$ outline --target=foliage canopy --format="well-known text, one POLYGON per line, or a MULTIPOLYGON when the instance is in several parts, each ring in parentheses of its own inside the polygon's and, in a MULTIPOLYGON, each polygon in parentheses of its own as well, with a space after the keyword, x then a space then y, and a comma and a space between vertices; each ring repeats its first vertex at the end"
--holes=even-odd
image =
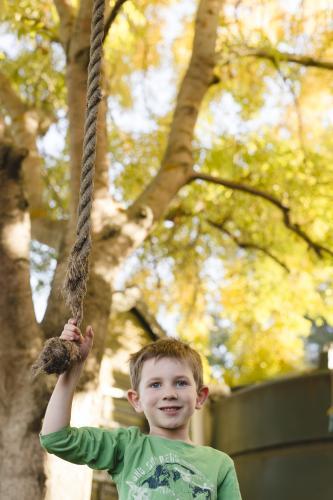
MULTIPOLYGON (((234 183, 234 188, 198 179, 181 190, 164 218, 130 260, 125 274, 129 282, 139 283, 147 302, 168 330, 194 342, 211 362, 213 378, 223 377, 230 384, 246 383, 305 368, 303 338, 309 334, 311 325, 305 316, 326 318, 329 323, 333 321, 333 249, 331 180, 333 175, 332 112, 332 68, 322 66, 323 61, 331 61, 333 52, 331 22, 324 2, 266 2, 226 0, 220 21, 216 83, 208 92, 197 123, 195 145, 196 171, 234 183), (308 236, 309 242, 286 226, 282 210, 258 193, 266 193, 288 209, 293 226, 308 236), (248 193, 238 187, 252 186, 255 192, 248 193)), ((187 66, 193 34, 192 16, 195 5, 193 1, 142 0, 126 3, 115 22, 105 44, 105 76, 108 99, 110 177, 112 194, 127 207, 159 169, 179 82, 187 66)), ((2 38, 15 42, 16 50, 8 44, 0 54, 2 72, 25 104, 46 118, 40 132, 40 151, 45 163, 45 197, 51 219, 67 218, 68 198, 66 165, 68 161, 65 78, 65 57, 59 42, 59 24, 56 10, 50 2, 29 0, 19 2, 6 0, 3 13, 2 38)), ((15 134, 13 120, 6 111, 0 110, 0 119, 9 134, 15 134)))

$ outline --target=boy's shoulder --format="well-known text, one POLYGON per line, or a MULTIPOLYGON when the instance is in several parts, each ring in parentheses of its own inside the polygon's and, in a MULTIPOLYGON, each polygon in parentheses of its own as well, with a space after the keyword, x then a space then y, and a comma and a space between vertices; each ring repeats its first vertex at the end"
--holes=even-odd
POLYGON ((205 456, 210 459, 222 462, 226 465, 228 464, 233 465, 233 461, 231 457, 226 453, 213 447, 200 445, 195 445, 194 447, 197 451, 198 454, 201 454, 205 456))
POLYGON ((135 426, 125 427, 119 426, 121 427, 116 427, 110 428, 106 427, 102 427, 86 428, 91 430, 95 433, 102 433, 110 436, 110 439, 115 439, 120 441, 124 441, 124 443, 136 442, 141 439, 144 435, 139 427, 135 426))
POLYGON ((139 427, 135 426, 124 427, 120 426, 121 427, 107 428, 102 428, 106 431, 113 432, 121 432, 126 433, 130 435, 138 435, 142 434, 142 433, 139 427))

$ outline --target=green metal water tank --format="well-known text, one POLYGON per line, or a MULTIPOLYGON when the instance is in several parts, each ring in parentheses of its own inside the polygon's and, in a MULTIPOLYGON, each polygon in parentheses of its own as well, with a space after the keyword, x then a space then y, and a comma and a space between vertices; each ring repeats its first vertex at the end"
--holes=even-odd
POLYGON ((327 410, 330 404, 330 378, 328 370, 303 375, 285 378, 244 388, 216 401, 213 405, 213 446, 226 452, 234 459, 242 492, 243 500, 333 500, 333 434, 328 432, 328 423, 327 410))

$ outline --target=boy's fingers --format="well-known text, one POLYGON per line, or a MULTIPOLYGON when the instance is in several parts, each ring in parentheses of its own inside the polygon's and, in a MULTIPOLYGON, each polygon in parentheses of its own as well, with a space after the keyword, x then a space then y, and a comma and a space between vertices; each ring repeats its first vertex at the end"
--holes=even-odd
POLYGON ((81 333, 79 327, 78 327, 74 324, 70 323, 66 323, 64 327, 65 328, 66 328, 72 331, 77 331, 75 332, 81 333))
POLYGON ((61 336, 63 339, 63 336, 66 336, 66 339, 74 340, 78 340, 80 338, 81 334, 80 329, 74 325, 72 324, 66 323, 64 326, 61 336))
POLYGON ((64 340, 78 340, 76 339, 80 338, 71 332, 69 332, 63 331, 60 337, 60 338, 64 340))
POLYGON ((92 327, 90 325, 86 328, 86 332, 85 337, 89 339, 89 341, 92 341, 94 336, 94 333, 92 327))

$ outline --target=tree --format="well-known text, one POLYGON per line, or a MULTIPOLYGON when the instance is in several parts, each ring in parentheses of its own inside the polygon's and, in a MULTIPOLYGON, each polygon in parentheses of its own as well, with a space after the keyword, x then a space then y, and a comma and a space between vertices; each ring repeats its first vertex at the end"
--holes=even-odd
MULTIPOLYGON (((39 384, 32 384, 28 376, 32 348, 30 339, 39 346, 43 335, 47 337, 58 334, 66 313, 58 295, 58 287, 63 278, 65 264, 75 225, 75 211, 79 189, 81 151, 91 11, 92 2, 82 1, 77 10, 68 1, 56 0, 55 4, 60 22, 58 31, 46 4, 36 5, 27 3, 22 7, 29 20, 24 29, 32 35, 34 27, 38 42, 38 29, 45 29, 50 40, 54 30, 66 55, 65 79, 67 94, 69 127, 71 208, 68 223, 56 224, 45 217, 41 178, 41 160, 37 151, 37 139, 42 127, 42 119, 47 108, 29 105, 29 92, 34 93, 36 88, 29 88, 29 78, 22 66, 24 98, 14 89, 6 74, 1 75, 1 97, 5 110, 3 118, 5 134, 27 147, 30 154, 22 167, 32 221, 32 236, 40 231, 45 243, 48 229, 58 237, 58 261, 45 317, 39 328, 33 318, 33 310, 27 272, 27 244, 24 248, 25 272, 22 278, 15 268, 18 256, 10 254, 5 245, 8 238, 20 247, 19 238, 28 241, 28 220, 26 220, 25 234, 19 233, 16 239, 7 220, 11 218, 10 206, 5 199, 2 205, 4 211, 2 233, 2 250, 6 267, 18 282, 17 287, 27 291, 25 301, 18 295, 16 299, 22 318, 28 317, 29 321, 19 324, 13 322, 14 304, 9 307, 8 296, 13 300, 14 289, 9 287, 10 296, 3 286, 4 346, 12 339, 13 350, 22 349, 22 363, 25 369, 10 387, 16 396, 10 398, 9 388, 5 389, 4 399, 9 405, 9 411, 2 413, 2 470, 1 493, 6 498, 39 498, 42 494, 42 454, 36 450, 36 431, 39 421, 32 410, 36 408, 34 393, 39 384), (20 455, 20 450, 33 447, 38 458, 33 465, 20 455), (24 438, 20 439, 17 433, 18 421, 7 418, 16 411, 24 438), (22 345, 23 333, 28 331, 27 342, 22 345), (24 398, 19 390, 24 377, 24 398), (21 410, 23 404, 26 409, 23 420, 21 410), (10 441, 4 439, 5 434, 12 437, 10 441), (4 315, 9 309, 13 314, 4 315)), ((99 119, 93 219, 93 233, 94 247, 91 260, 89 289, 85 307, 87 321, 93 320, 98 335, 95 344, 95 357, 89 369, 96 372, 102 354, 110 311, 113 279, 122 262, 144 239, 151 229, 154 222, 162 216, 170 201, 190 177, 192 166, 191 138, 201 102, 212 80, 219 4, 216 0, 204 0, 199 4, 192 58, 179 93, 167 149, 157 176, 127 211, 112 199, 108 191, 108 170, 106 128, 106 105, 102 103, 99 119)), ((13 192, 13 201, 24 207, 25 212, 16 214, 19 219, 27 219, 28 214, 18 179, 10 189, 3 183, 4 194, 13 192)), ((5 381, 11 376, 12 362, 3 365, 5 381)), ((47 57, 52 56, 43 39, 38 49, 47 51, 47 57)), ((39 105, 46 105, 41 94, 39 105)), ((6 165, 6 173, 12 168, 6 165)), ((20 22, 24 15, 18 14, 20 22)), ((39 86, 37 92, 43 93, 39 86)))
MULTIPOLYGON (((249 17, 249 2, 200 0, 191 44, 192 22, 181 41, 174 40, 174 57, 179 88, 172 111, 153 116, 156 127, 139 137, 108 126, 107 104, 129 109, 133 103, 129 76, 160 66, 158 42, 162 35, 163 9, 168 2, 127 2, 118 0, 106 13, 107 32, 105 37, 104 94, 99 116, 98 141, 93 212, 93 245, 88 292, 85 303, 85 321, 93 324, 97 333, 94 352, 87 370, 91 379, 97 374, 107 334, 114 282, 126 259, 136 251, 145 265, 148 259, 169 259, 175 277, 169 290, 156 291, 155 300, 159 294, 188 312, 183 322, 184 336, 194 336, 207 350, 214 312, 206 305, 220 287, 210 291, 207 257, 210 253, 215 265, 223 258, 228 277, 223 298, 224 313, 233 321, 242 319, 227 340, 236 357, 235 368, 244 363, 244 346, 249 345, 254 324, 258 338, 262 325, 273 327, 273 338, 278 339, 283 298, 288 298, 285 274, 297 281, 301 269, 316 310, 325 308, 315 288, 323 281, 330 290, 332 241, 328 215, 332 210, 327 196, 331 154, 329 127, 318 126, 312 133, 320 147, 308 147, 308 126, 313 123, 313 81, 320 77, 311 71, 329 71, 324 55, 330 56, 329 25, 307 48, 316 56, 295 60, 298 50, 282 51, 283 44, 296 45, 301 32, 312 30, 304 12, 298 17, 269 1, 263 12, 269 21, 255 24, 256 15, 249 17), (237 135, 218 128, 220 118, 215 111, 229 99, 238 108, 239 124, 244 125, 264 108, 269 85, 281 80, 293 98, 283 105, 284 119, 259 132, 255 127, 237 135), (123 151, 121 170, 115 181, 122 195, 109 189, 109 175, 123 151), (273 271, 277 291, 279 283, 284 287, 273 309, 267 298, 272 296, 269 275, 273 271), (215 121, 215 138, 204 148, 205 135, 199 128, 215 121), (259 298, 253 301, 253 287, 259 298)), ((4 382, 1 412, 1 495, 5 498, 41 498, 43 486, 42 454, 36 437, 47 394, 42 378, 32 383, 28 369, 44 339, 57 335, 68 313, 59 295, 69 250, 74 236, 79 185, 92 1, 82 0, 77 4, 68 0, 41 1, 28 0, 18 3, 6 1, 4 26, 20 50, 4 59, 0 75, 1 125, 1 266, 3 270, 0 307, 3 327, 1 378, 4 382), (47 244, 58 257, 45 316, 39 325, 34 317, 29 280, 29 220, 32 240, 47 244), (64 122, 68 133, 63 152, 55 159, 43 155, 38 141, 53 127, 64 122), (69 179, 69 207, 62 187, 61 175, 69 179), (20 450, 25 449, 36 458, 27 463, 20 450), (12 372, 18 358, 21 365, 12 372)), ((139 278, 158 278, 152 265, 138 271, 139 278)), ((315 97, 330 98, 323 83, 315 97)), ((256 350, 268 353, 267 342, 256 350)), ((255 13, 264 8, 259 1, 255 13)), ((315 10, 316 20, 323 11, 315 10)))
POLYGON ((220 188, 201 183, 181 191, 177 204, 168 214, 167 228, 161 224, 159 233, 154 232, 142 253, 143 270, 138 272, 139 279, 146 279, 149 296, 159 285, 158 274, 166 271, 161 264, 162 258, 175 277, 157 292, 175 318, 182 317, 176 326, 187 338, 198 339, 201 349, 209 354, 212 347, 217 351, 214 370, 232 384, 246 383, 263 379, 281 373, 305 368, 303 340, 310 330, 305 315, 330 317, 332 239, 329 232, 331 214, 330 195, 327 189, 331 175, 330 111, 332 102, 331 88, 327 80, 331 78, 331 47, 325 13, 317 6, 295 10, 290 6, 269 2, 264 3, 242 2, 226 2, 218 43, 220 58, 216 71, 222 83, 211 89, 207 105, 210 122, 203 113, 199 124, 206 132, 197 145, 196 170, 200 179, 213 183, 220 188), (209 150, 202 146, 206 139, 211 130, 209 150), (229 111, 229 123, 223 115, 223 110, 229 111), (316 246, 321 241, 322 249, 316 246))

